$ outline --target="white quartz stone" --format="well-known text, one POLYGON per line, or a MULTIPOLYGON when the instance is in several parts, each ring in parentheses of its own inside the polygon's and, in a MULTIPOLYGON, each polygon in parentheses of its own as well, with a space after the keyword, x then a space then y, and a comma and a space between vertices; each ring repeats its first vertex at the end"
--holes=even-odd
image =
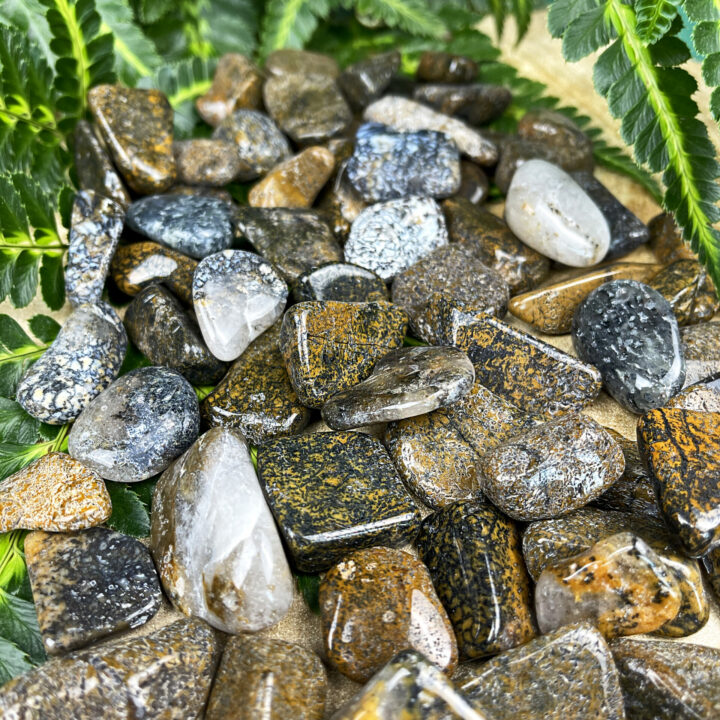
POLYGON ((549 258, 572 267, 588 267, 601 261, 607 253, 611 237, 607 221, 597 206, 572 177, 560 168, 543 160, 533 159, 522 164, 516 171, 508 191, 505 206, 505 219, 512 231, 526 244, 549 258))

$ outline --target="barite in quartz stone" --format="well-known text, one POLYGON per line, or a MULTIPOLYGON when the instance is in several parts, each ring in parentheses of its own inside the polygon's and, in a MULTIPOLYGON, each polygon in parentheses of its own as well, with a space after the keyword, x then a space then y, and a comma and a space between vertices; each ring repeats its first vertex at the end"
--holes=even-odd
POLYGON ((199 195, 164 194, 146 197, 133 202, 127 212, 126 223, 128 227, 138 233, 191 257, 200 259, 229 247, 233 238, 233 232, 231 212, 227 204, 217 198, 199 195))
POLYGON ((95 86, 88 91, 88 105, 110 150, 116 165, 131 188, 141 194, 161 193, 175 182, 176 170, 172 148, 173 132, 173 111, 165 95, 157 89, 139 89, 106 84, 95 86))
POLYGON ((672 408, 678 408, 691 411, 720 413, 720 389, 715 381, 711 380, 707 383, 700 383, 686 387, 666 403, 665 407, 672 408))
POLYGON ((608 392, 618 403, 631 412, 639 413, 662 405, 682 388, 685 377, 685 367, 678 324, 670 305, 658 292, 641 283, 631 280, 615 280, 604 284, 590 293, 577 309, 573 319, 572 334, 574 348, 581 359, 596 366, 602 375, 604 385, 608 392))
POLYGON ((486 200, 489 192, 489 180, 486 174, 479 166, 472 162, 467 160, 461 160, 461 183, 455 197, 461 197, 466 199, 474 204, 481 204, 486 200))
POLYGON ((332 151, 320 146, 312 146, 277 165, 259 182, 248 193, 248 205, 255 207, 310 207, 320 191, 330 178, 335 165, 335 159, 332 151))
POLYGON ((373 204, 363 211, 353 223, 345 249, 345 260, 371 270, 387 281, 410 266, 435 249, 448 244, 448 236, 444 218, 438 204, 431 198, 410 197, 373 204))
POLYGON ((686 365, 685 385, 691 385, 713 374, 720 372, 720 322, 716 323, 711 322, 680 328, 682 351, 686 365))
POLYGON ((233 181, 240 173, 243 166, 233 144, 222 140, 200 138, 173 142, 173 146, 179 182, 191 185, 212 186, 223 186, 233 181))
POLYGON ((89 404, 74 423, 68 437, 68 449, 71 456, 96 471, 105 479, 121 482, 138 482, 161 472, 196 439, 199 428, 199 413, 197 397, 191 385, 177 372, 168 368, 151 366, 137 369, 123 375, 89 404))
POLYGON ((397 72, 401 62, 401 55, 399 51, 393 50, 388 52, 372 55, 349 66, 338 76, 338 84, 352 106, 361 109, 380 96, 397 72))
POLYGON ((311 651, 292 643, 255 636, 242 635, 231 637, 227 642, 215 680, 205 716, 205 720, 298 720, 324 720, 327 679, 324 667, 319 657, 311 651))
POLYGON ((50 661, 14 679, 5 685, 0 696, 0 712, 4 717, 31 720, 50 718, 57 720, 126 720, 130 718, 162 718, 166 720, 198 720, 202 717, 219 655, 219 643, 211 628, 199 620, 183 619, 143 637, 131 637, 50 661))
POLYGON ((65 285, 67 298, 73 306, 96 302, 100 300, 112 257, 115 252, 123 228, 125 212, 123 208, 111 199, 91 191, 81 190, 76 194, 73 205, 69 237, 68 258, 65 274, 65 285))
POLYGON ((119 373, 127 347, 127 336, 121 321, 113 309, 104 302, 80 305, 71 314, 48 349, 23 375, 17 387, 16 401, 33 417, 46 423, 60 425, 77 417, 90 401, 113 382, 119 373))
POLYGON ((272 119, 265 114, 256 110, 242 109, 234 112, 222 121, 212 134, 214 139, 233 144, 241 165, 236 176, 242 182, 253 180, 266 173, 289 156, 291 152, 289 143, 272 119))
POLYGON ((364 120, 372 122, 382 123, 398 131, 413 131, 428 130, 443 133, 454 142, 460 152, 484 167, 494 165, 498 158, 498 151, 496 145, 478 131, 461 121, 438 112, 418 102, 398 96, 386 96, 368 106, 363 113, 364 120))
POLYGON ((124 321, 129 336, 133 343, 153 365, 165 366, 178 371, 192 383, 198 385, 212 385, 218 382, 225 373, 227 366, 212 355, 203 341, 198 325, 184 310, 177 299, 164 286, 152 285, 144 289, 135 297, 126 310, 124 321))
POLYGON ((452 678, 472 706, 496 720, 605 720, 625 720, 622 690, 610 649, 601 634, 588 623, 579 623, 536 638, 521 647, 510 649, 482 663, 466 663, 452 678))
POLYGON ((325 54, 296 49, 284 48, 273 52, 268 55, 264 68, 265 72, 271 76, 277 76, 300 73, 307 75, 319 75, 337 79, 341 71, 336 60, 325 54))
POLYGON ((388 292, 384 280, 371 271, 349 263, 329 263, 306 273, 299 277, 293 288, 293 295, 296 301, 322 301, 326 300, 348 302, 361 302, 384 301, 388 300, 388 292))
POLYGON ((283 318, 280 344, 290 381, 301 403, 307 407, 321 408, 327 399, 336 393, 349 389, 369 376, 377 360, 384 355, 402 345, 407 325, 407 317, 402 310, 386 302, 353 303, 330 301, 301 302, 288 309, 283 318))
POLYGON ((542 633, 550 632, 564 625, 583 620, 592 621, 606 638, 649 632, 657 629, 677 614, 681 604, 681 596, 677 580, 658 555, 641 538, 630 532, 622 532, 602 540, 583 553, 545 569, 538 579, 535 590, 535 609, 539 627, 542 633))
POLYGON ((300 275, 311 271, 324 264, 342 261, 343 252, 322 215, 316 210, 300 208, 255 208, 247 207, 237 212, 236 225, 239 232, 246 237, 262 257, 275 266, 282 277, 288 282, 295 281, 300 275))
POLYGON ((483 492, 497 507, 514 519, 526 521, 558 516, 583 506, 597 497, 620 477, 624 469, 624 457, 621 449, 606 430, 595 421, 584 415, 572 413, 540 425, 504 442, 487 453, 480 462, 483 492))
POLYGON ((413 94, 413 99, 431 106, 443 114, 457 116, 473 125, 482 125, 489 122, 502 115, 512 100, 512 94, 507 88, 495 85, 478 83, 470 84, 435 84, 421 85, 415 88, 413 94))
POLYGON ((163 473, 154 491, 150 546, 164 589, 175 606, 186 614, 200 617, 222 631, 231 633, 254 632, 277 623, 286 615, 292 601, 293 581, 272 516, 262 495, 246 441, 238 431, 224 428, 213 428, 199 438, 188 451, 163 473))
POLYGON ((467 57, 439 51, 423 51, 416 72, 417 78, 421 81, 443 83, 466 83, 475 79, 478 73, 478 67, 476 62, 467 57))
POLYGON ((128 295, 133 296, 149 285, 163 283, 179 298, 186 304, 192 303, 192 279, 198 261, 154 242, 141 242, 119 246, 113 258, 110 268, 113 280, 120 290, 128 295))
POLYGON ((25 539, 24 549, 38 622, 46 652, 50 655, 58 655, 89 644, 121 631, 143 625, 159 611, 162 601, 162 593, 151 555, 145 546, 138 540, 105 528, 94 528, 71 534, 35 531, 25 539))
POLYGON ((451 624, 436 594, 426 567, 410 554, 397 549, 374 547, 353 553, 328 571, 320 582, 319 597, 325 653, 332 666, 348 677, 359 682, 365 682, 386 663, 401 651, 411 649, 418 651, 446 673, 452 673, 457 663, 457 647, 451 624))
POLYGON ((437 131, 396 132, 378 123, 367 123, 358 128, 354 151, 347 164, 347 177, 366 202, 372 203, 411 196, 444 197, 451 195, 459 189, 461 178, 459 153, 454 143, 437 131))
POLYGON ((329 427, 338 430, 355 428, 379 422, 389 422, 424 414, 443 406, 451 405, 467 395, 474 382, 473 366, 466 354, 458 349, 449 347, 412 347, 393 350, 383 357, 376 363, 370 376, 353 387, 331 396, 322 408, 322 417, 329 427))
POLYGON ((505 209, 505 218, 510 228, 523 242, 544 255, 563 264, 575 267, 585 267, 596 264, 606 256, 610 245, 610 229, 604 216, 598 207, 573 178, 560 168, 543 160, 535 159, 525 163, 515 172, 507 194, 505 209))
POLYGON ((39 530, 54 532, 74 531, 102 524, 109 518, 112 510, 110 497, 103 481, 96 473, 64 453, 51 452, 21 469, 4 480, 0 488, 0 532, 8 532, 16 529, 39 530))
POLYGON ((650 235, 650 246, 659 262, 663 264, 668 265, 682 259, 697 259, 691 248, 683 239, 682 232, 676 223, 672 214, 666 213, 660 213, 651 220, 648 224, 650 235))
POLYGON ((203 337, 210 351, 220 360, 231 361, 239 357, 252 341, 270 327, 282 315, 288 296, 287 286, 270 264, 259 255, 241 250, 226 250, 201 260, 195 272, 193 282, 193 305, 203 337))

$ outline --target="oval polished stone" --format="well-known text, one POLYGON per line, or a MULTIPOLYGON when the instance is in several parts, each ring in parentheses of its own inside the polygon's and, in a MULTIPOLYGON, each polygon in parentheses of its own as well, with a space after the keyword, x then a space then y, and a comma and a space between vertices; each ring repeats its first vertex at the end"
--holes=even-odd
POLYGON ((438 595, 454 627, 461 659, 485 657, 525 643, 536 635, 530 602, 530 583, 523 563, 519 535, 514 523, 488 503, 471 501, 454 503, 427 517, 422 524, 416 543, 419 555, 428 568, 438 595))
POLYGON ((450 83, 458 83, 469 82, 475 79, 478 73, 477 63, 470 58, 464 56, 438 51, 425 51, 421 54, 416 73, 418 79, 427 82, 450 83))
POLYGON ((489 181, 485 172, 477 165, 471 161, 463 160, 461 163, 461 184, 455 196, 457 198, 461 197, 466 199, 472 203, 478 205, 484 202, 487 198, 489 191, 489 181))
POLYGON ((338 84, 353 107, 360 109, 379 97, 386 88, 400 67, 401 55, 396 49, 387 52, 371 55, 345 68, 338 79, 338 84))
POLYGON ((309 301, 318 301, 367 302, 388 300, 388 292, 384 281, 372 271, 350 263, 331 263, 306 273, 299 277, 293 289, 293 294, 296 302, 309 301))
POLYGON ((683 354, 686 364, 686 370, 685 385, 688 386, 720 371, 720 323, 709 322, 680 328, 680 332, 683 354))
POLYGON ((318 75, 334 78, 339 77, 340 69, 336 60, 328 55, 311 51, 288 48, 283 48, 269 53, 264 68, 266 74, 278 76, 296 73, 318 75))
POLYGON ((431 579, 425 566, 406 552, 390 548, 376 547, 358 551, 330 569, 321 580, 319 595, 326 657, 341 673, 358 682, 364 682, 402 650, 414 649, 446 673, 451 674, 457 663, 457 647, 451 624, 434 590, 431 579))
POLYGON ((178 373, 166 367, 141 367, 122 376, 90 403, 73 425, 68 438, 68 452, 73 457, 99 473, 103 478, 119 482, 137 482, 148 478, 163 470, 196 439, 199 427, 199 414, 197 398, 192 386, 178 373))
POLYGON ((685 364, 682 353, 678 324, 670 306, 661 295, 644 284, 630 280, 616 280, 605 284, 593 291, 581 304, 574 315, 572 333, 575 350, 580 358, 596 366, 602 374, 604 386, 618 403, 631 412, 639 413, 662 405, 682 387, 685 376, 685 364))
POLYGON ((16 393, 17 402, 33 417, 43 422, 55 425, 61 425, 77 417, 98 394, 110 385, 119 373, 127 347, 127 336, 121 321, 113 309, 103 301, 96 304, 85 304, 75 309, 68 318, 51 345, 36 362, 27 369, 19 382, 16 393))
POLYGON ((533 159, 525 163, 515 172, 507 194, 505 209, 505 219, 515 235, 532 248, 554 260, 573 267, 586 267, 595 264, 604 258, 610 246, 610 232, 607 222, 598 207, 574 180, 562 169, 543 160, 533 159))
POLYGON ((442 113, 459 117, 473 125, 483 125, 502 115, 509 105, 512 99, 512 95, 509 89, 501 86, 481 83, 463 84, 442 84, 418 85, 413 92, 413 99, 431 106, 442 113))
POLYGON ((242 164, 233 144, 225 141, 205 138, 197 138, 189 140, 175 141, 173 147, 177 169, 178 181, 184 184, 193 185, 222 187, 228 184, 238 177, 242 169, 242 164))

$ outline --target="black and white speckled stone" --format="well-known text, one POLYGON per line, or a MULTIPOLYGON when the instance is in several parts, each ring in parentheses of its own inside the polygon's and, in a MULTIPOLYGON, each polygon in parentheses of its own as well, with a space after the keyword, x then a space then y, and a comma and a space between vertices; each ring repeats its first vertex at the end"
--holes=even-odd
POLYGON ((69 454, 100 474, 103 478, 119 482, 138 482, 161 472, 193 443, 199 432, 199 410, 197 397, 191 385, 178 372, 162 367, 149 366, 137 369, 121 377, 90 403, 78 418, 70 431, 68 442, 69 454))
POLYGON ((353 107, 360 109, 379 97, 386 88, 400 67, 401 55, 396 49, 388 52, 370 56, 347 67, 338 78, 338 84, 353 107))
POLYGON ((677 321, 670 305, 658 292, 639 282, 630 280, 617 280, 605 284, 593 291, 576 310, 573 320, 572 336, 575 349, 581 359, 594 365, 600 370, 606 389, 621 405, 632 412, 638 413, 661 406, 682 387, 685 377, 685 366, 677 321))
POLYGON ((93 303, 100 299, 111 261, 123 229, 125 210, 115 202, 92 191, 81 191, 76 194, 73 206, 65 281, 66 295, 71 304, 75 306, 88 302, 93 303))
POLYGON ((345 260, 371 270, 385 280, 389 280, 437 248, 448 244, 448 235, 444 217, 437 203, 431 198, 410 197, 375 204, 364 210, 353 223, 345 249, 345 260))
POLYGON ((441 133, 436 131, 396 132, 378 123, 369 123, 361 126, 357 131, 355 149, 347 164, 347 176, 364 200, 371 203, 415 195, 441 198, 451 195, 459 189, 461 180, 459 152, 454 143, 441 133))
POLYGON ((123 361, 127 346, 127 336, 121 321, 113 309, 105 303, 81 305, 71 314, 48 350, 25 373, 19 383, 16 394, 17 402, 33 417, 50 424, 64 424, 78 416, 91 400, 111 384, 117 376, 123 361))
POLYGON ((293 295, 296 301, 323 301, 327 300, 347 302, 362 302, 383 301, 388 299, 387 287, 382 279, 371 271, 349 263, 331 263, 318 268, 301 276, 293 288, 293 295))
POLYGON ((126 223, 133 230, 149 238, 194 258, 201 258, 229 247, 233 238, 231 211, 227 204, 218 198, 198 195, 166 194, 146 197, 133 202, 127 212, 126 223))

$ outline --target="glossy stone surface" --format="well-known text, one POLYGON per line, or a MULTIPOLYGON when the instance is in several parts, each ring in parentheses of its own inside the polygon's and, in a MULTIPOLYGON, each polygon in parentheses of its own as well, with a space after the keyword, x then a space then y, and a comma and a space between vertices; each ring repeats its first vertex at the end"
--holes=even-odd
POLYGON ((448 241, 446 225, 440 208, 432 198, 409 197, 374 204, 363 210, 353 223, 345 250, 345 260, 371 270, 387 281, 409 267, 436 248, 446 245, 448 241))
POLYGON ((132 203, 126 217, 127 226, 138 233, 191 257, 199 259, 220 251, 230 246, 233 236, 231 213, 227 205, 217 198, 198 195, 186 195, 166 194, 143 198, 132 203))
POLYGON ((213 385, 221 379, 227 369, 225 364, 213 356, 204 343, 198 326, 184 310, 177 299, 164 286, 152 285, 141 291, 128 306, 124 318, 124 324, 133 343, 153 365, 166 366, 179 372, 195 385, 213 385))
POLYGON ((478 83, 466 84, 448 84, 421 85, 415 88, 413 94, 413 99, 431 106, 442 113, 459 117, 473 125, 483 125, 502 115, 512 100, 511 92, 507 88, 495 85, 478 83))
POLYGON ((293 290, 293 294, 296 301, 317 301, 368 302, 388 300, 388 292, 385 283, 381 278, 371 271, 349 263, 330 263, 304 274, 298 278, 293 290))
POLYGON ((314 572, 326 569, 346 556, 350 551, 378 545, 397 546, 409 541, 415 534, 420 517, 419 511, 405 489, 381 443, 366 434, 354 432, 325 432, 275 440, 258 447, 258 473, 264 492, 296 567, 301 571, 314 572))
POLYGON ((252 188, 248 196, 249 205, 255 207, 310 207, 318 194, 330 177, 334 168, 335 162, 332 152, 323 147, 315 146, 307 149, 275 166, 265 177, 252 188))
POLYGON ((268 262, 258 255, 243 250, 227 250, 208 257, 199 264, 193 277, 193 305, 203 337, 213 355, 220 360, 231 361, 239 357, 252 341, 270 327, 282 315, 288 296, 287 286, 268 262))
POLYGON ((468 393, 474 383, 474 372, 472 364, 465 353, 454 348, 444 347, 408 347, 394 350, 385 355, 376 363, 370 376, 355 386, 331 396, 322 408, 322 417, 329 427, 338 430, 355 428, 379 422, 390 422, 428 413, 440 407, 454 404, 468 393))
POLYGON ((52 452, 41 457, 5 479, 0 487, 0 532, 8 532, 16 529, 41 530, 52 532, 74 531, 102 524, 109 518, 112 510, 110 497, 103 481, 95 472, 63 453, 52 452))
POLYGON ((337 238, 343 242, 347 240, 352 223, 367 205, 348 178, 346 170, 347 164, 347 159, 336 160, 337 167, 331 180, 325 187, 319 197, 317 203, 318 209, 325 214, 333 232, 337 238))
POLYGON ((402 650, 414 649, 442 670, 451 674, 457 663, 457 647, 451 624, 436 594, 426 566, 404 551, 381 547, 374 547, 354 553, 327 571, 320 585, 319 600, 322 617, 322 630, 326 656, 332 665, 345 675, 359 682, 365 682, 386 663, 402 650))
POLYGON ((583 506, 597 497, 620 477, 624 468, 624 457, 620 448, 604 428, 587 416, 572 413, 548 422, 504 442, 484 456, 480 464, 483 479, 482 488, 486 496, 501 510, 516 520, 528 521, 558 516, 583 506))
POLYGON ((416 544, 420 557, 427 566, 439 597, 454 627, 461 659, 485 657, 525 643, 536 635, 530 602, 530 583, 523 563, 519 534, 513 522, 488 503, 465 501, 451 504, 427 517, 423 522, 416 544))
POLYGON ((25 539, 24 549, 38 622, 46 652, 50 655, 58 655, 89 644, 121 631, 141 626, 157 613, 162 603, 162 592, 152 559, 146 547, 136 539, 105 528, 94 528, 71 534, 34 532, 25 539))
POLYGON ((658 293, 642 283, 631 280, 616 280, 604 284, 589 294, 575 312, 572 330, 574 348, 581 359, 596 366, 602 375, 604 385, 608 392, 618 403, 631 412, 639 413, 662 405, 682 387, 685 377, 685 364, 683 359, 678 325, 669 303, 658 293))
POLYGON ((325 670, 321 661, 314 653, 297 645, 278 640, 242 635, 229 638, 215 679, 204 720, 283 720, 323 720, 327 682, 325 670))
POLYGON ((60 720, 93 720, 101 717, 107 720, 125 720, 130 717, 161 718, 168 720, 197 720, 201 718, 208 695, 219 652, 218 641, 210 628, 199 620, 186 619, 162 628, 144 637, 132 637, 50 661, 6 683, 0 696, 0 714, 20 719, 53 718, 60 720))
POLYGON ((77 417, 93 398, 110 385, 116 377, 121 367, 127 347, 127 336, 122 323, 113 309, 103 301, 96 304, 85 304, 75 309, 65 322, 54 341, 38 360, 26 370, 17 387, 16 400, 29 414, 43 422, 55 425, 61 425, 77 417))
POLYGON ((520 240, 549 258, 573 267, 587 267, 595 264, 604 258, 609 248, 611 238, 608 223, 599 208, 573 179, 562 169, 543 160, 533 159, 525 163, 515 172, 507 194, 505 209, 505 218, 510 228, 520 240))
POLYGON ((622 690, 610 650, 601 634, 588 623, 580 623, 531 640, 523 646, 508 650, 483 663, 464 664, 454 678, 460 690, 477 710, 484 711, 495 720, 590 720, 625 720, 622 690))
POLYGON ((264 69, 269 75, 278 76, 290 74, 320 75, 332 78, 337 78, 341 72, 336 60, 328 55, 309 51, 288 48, 284 48, 270 53, 266 60, 264 69))
POLYGON ((202 618, 218 629, 228 633, 254 632, 277 623, 287 613, 292 600, 293 582, 276 527, 259 486, 246 441, 236 430, 213 428, 201 436, 181 458, 163 473, 154 491, 150 545, 165 591, 175 606, 184 613, 202 618))
POLYGON ((680 331, 682 350, 686 365, 685 385, 689 385, 697 382, 710 375, 720 372, 720 323, 702 323, 697 325, 682 327, 680 331))
POLYGON ((461 184, 455 196, 464 198, 475 204, 479 204, 486 200, 489 192, 489 181, 487 176, 483 170, 477 165, 471 161, 463 160, 461 163, 461 184))
POLYGON ((172 150, 173 128, 173 111, 165 95, 157 89, 137 89, 124 87, 120 85, 97 85, 88 92, 88 105, 103 135, 117 167, 130 187, 135 191, 142 194, 161 193, 174 183, 176 169, 172 150))
POLYGON ((372 55, 348 66, 341 74, 338 79, 338 84, 353 107, 359 109, 364 107, 380 96, 400 67, 401 55, 396 49, 388 52, 372 55))
MULTIPOLYGON (((571 154, 566 159, 561 147, 553 146, 541 141, 527 139, 516 135, 508 135, 499 140, 500 158, 495 168, 494 177, 495 184, 506 195, 515 173, 524 163, 534 159, 541 159, 553 164, 569 172, 577 170, 576 158, 571 154), (567 160, 570 167, 564 167, 567 160)), ((587 167, 587 171, 591 171, 593 167, 587 167)))
POLYGON ((666 213, 661 213, 652 219, 648 225, 650 233, 650 245, 659 263, 666 265, 682 259, 697 259, 692 250, 683 240, 681 232, 674 220, 673 215, 666 213))
POLYGON ((712 381, 706 384, 702 382, 694 385, 688 386, 668 401, 665 407, 672 408, 677 408, 694 411, 720 413, 720 393, 712 381))
POLYGON ((347 164, 347 177, 366 202, 372 203, 411 196, 432 197, 445 197, 457 191, 460 185, 460 163, 458 149, 444 134, 434 131, 396 132, 379 123, 366 123, 357 130, 354 151, 347 164))
POLYGON ((180 374, 167 368, 150 366, 137 369, 122 376, 90 403, 76 420, 69 434, 68 443, 69 454, 97 472, 103 478, 119 482, 135 482, 146 479, 163 470, 196 439, 199 427, 199 415, 197 399, 193 388, 180 374))
POLYGON ((173 146, 179 182, 190 185, 213 186, 223 186, 233 181, 240 173, 242 169, 242 163, 232 143, 221 140, 199 138, 190 140, 175 141, 173 146))
POLYGON ((477 64, 471 59, 463 56, 437 51, 423 51, 416 72, 417 78, 421 81, 443 83, 466 83, 475 79, 478 72, 477 64))
POLYGON ((702 559, 702 564, 708 580, 717 598, 720 598, 720 548, 715 548, 707 553, 702 559))

